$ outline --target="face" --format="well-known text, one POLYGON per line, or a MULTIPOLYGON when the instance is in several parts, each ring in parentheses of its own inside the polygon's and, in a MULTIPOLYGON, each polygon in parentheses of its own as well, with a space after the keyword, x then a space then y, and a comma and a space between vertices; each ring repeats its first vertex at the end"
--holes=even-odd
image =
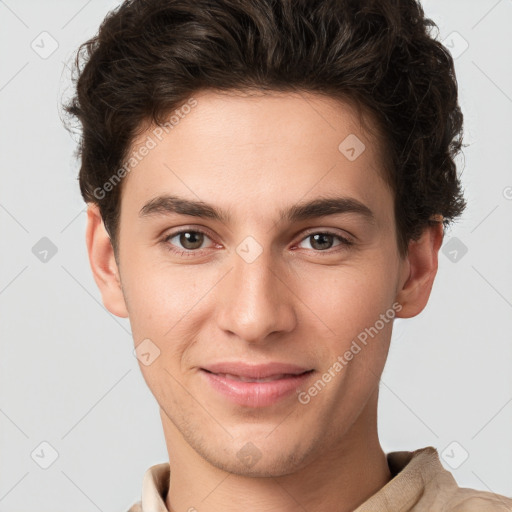
POLYGON ((374 427, 378 382, 386 359, 394 317, 399 315, 404 285, 410 274, 410 261, 399 258, 393 212, 393 195, 383 179, 382 157, 377 143, 362 129, 355 111, 347 104, 313 94, 273 94, 254 96, 206 91, 194 96, 197 104, 167 133, 152 126, 134 142, 133 149, 152 146, 124 181, 120 217, 118 267, 123 307, 117 306, 104 294, 105 303, 116 314, 129 316, 135 344, 148 354, 139 368, 159 404, 167 433, 190 447, 214 466, 238 474, 260 476, 289 474, 319 458, 338 453, 374 427))

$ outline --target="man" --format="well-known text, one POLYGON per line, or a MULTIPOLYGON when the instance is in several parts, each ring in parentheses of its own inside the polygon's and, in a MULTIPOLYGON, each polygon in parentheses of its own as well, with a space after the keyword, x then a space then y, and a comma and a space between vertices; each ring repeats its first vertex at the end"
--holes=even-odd
POLYGON ((387 358, 394 317, 412 318, 425 308, 432 288, 445 226, 463 212, 465 204, 453 159, 462 146, 462 120, 452 58, 428 32, 432 24, 415 0, 360 1, 340 0, 132 0, 107 16, 96 37, 84 44, 76 60, 79 70, 76 95, 66 110, 82 122, 80 188, 88 205, 87 246, 93 274, 109 312, 130 319, 140 369, 159 406, 170 462, 153 466, 145 473, 141 499, 129 511, 249 511, 463 511, 512 510, 512 499, 459 487, 441 464, 434 448, 384 454, 377 433, 378 382, 387 358))

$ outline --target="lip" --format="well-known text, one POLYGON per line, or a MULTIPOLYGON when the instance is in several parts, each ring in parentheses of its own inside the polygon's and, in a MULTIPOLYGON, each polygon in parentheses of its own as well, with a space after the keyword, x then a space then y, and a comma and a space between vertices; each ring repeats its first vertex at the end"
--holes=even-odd
POLYGON ((311 370, 311 368, 303 367, 296 365, 287 363, 273 362, 257 365, 240 362, 221 362, 211 364, 201 368, 215 374, 229 374, 247 378, 251 378, 260 379, 285 374, 297 375, 305 372, 311 370))
POLYGON ((258 408, 267 407, 288 396, 299 389, 313 374, 315 370, 303 368, 295 365, 276 363, 271 363, 263 365, 250 365, 243 363, 219 363, 201 369, 201 373, 208 383, 214 390, 239 406, 258 408), (239 379, 272 379, 264 382, 248 382, 239 379))

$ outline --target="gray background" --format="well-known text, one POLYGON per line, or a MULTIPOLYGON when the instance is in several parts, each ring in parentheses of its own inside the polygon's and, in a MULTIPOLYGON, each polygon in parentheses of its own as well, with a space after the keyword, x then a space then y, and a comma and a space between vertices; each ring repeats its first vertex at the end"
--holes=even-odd
MULTIPOLYGON (((157 406, 140 373, 127 320, 112 316, 103 306, 89 268, 85 244, 85 208, 77 185, 78 162, 74 159, 75 142, 61 125, 58 109, 62 95, 70 93, 68 65, 78 45, 94 34, 107 11, 116 5, 115 1, 83 0, 45 2, 8 0, 0 3, 1 64, 0 68, 1 158, 0 218, 2 229, 2 263, 0 267, 1 346, 0 375, 0 511, 126 511, 140 496, 143 473, 151 464, 168 461, 157 406), (58 251, 54 255, 48 243, 46 236, 58 251)), ((469 144, 458 161, 469 205, 464 217, 447 233, 440 257, 440 269, 429 304, 422 314, 412 320, 397 320, 389 360, 381 381, 380 434, 384 450, 411 450, 432 444, 440 450, 444 467, 451 470, 460 485, 512 495, 512 272, 510 268, 512 243, 512 125, 512 0, 424 0, 425 10, 440 27, 438 38, 450 46, 456 62, 461 104, 465 117, 465 143, 469 144)))

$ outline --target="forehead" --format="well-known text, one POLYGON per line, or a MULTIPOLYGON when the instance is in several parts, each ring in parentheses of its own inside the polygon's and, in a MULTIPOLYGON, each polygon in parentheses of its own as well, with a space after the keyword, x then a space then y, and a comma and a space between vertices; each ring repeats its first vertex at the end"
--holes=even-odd
MULTIPOLYGON (((264 145, 270 149, 283 141, 288 146, 295 146, 312 151, 330 144, 336 149, 341 136, 354 134, 372 144, 371 150, 379 150, 380 141, 367 131, 368 126, 375 129, 372 115, 366 110, 360 111, 354 103, 324 95, 307 92, 271 92, 202 90, 195 94, 185 103, 166 115, 169 124, 155 136, 159 139, 172 131, 176 141, 187 137, 189 144, 193 143, 192 137, 196 140, 226 142, 239 145, 264 145), (308 146, 303 146, 304 139, 309 141, 308 146)), ((134 140, 134 145, 144 141, 145 137, 155 129, 152 125, 148 130, 134 140)))
POLYGON ((123 200, 138 203, 141 207, 143 201, 158 194, 167 193, 212 202, 231 209, 234 202, 256 215, 261 207, 272 208, 272 203, 293 203, 307 196, 326 195, 333 191, 375 203, 386 199, 378 195, 389 194, 383 175, 383 164, 379 141, 365 130, 369 121, 362 124, 358 110, 350 104, 332 98, 311 93, 293 93, 275 92, 263 94, 246 94, 238 92, 203 91, 193 96, 193 107, 175 111, 168 116, 172 124, 162 128, 152 125, 134 140, 130 154, 139 152, 144 145, 150 148, 125 178, 123 200))

